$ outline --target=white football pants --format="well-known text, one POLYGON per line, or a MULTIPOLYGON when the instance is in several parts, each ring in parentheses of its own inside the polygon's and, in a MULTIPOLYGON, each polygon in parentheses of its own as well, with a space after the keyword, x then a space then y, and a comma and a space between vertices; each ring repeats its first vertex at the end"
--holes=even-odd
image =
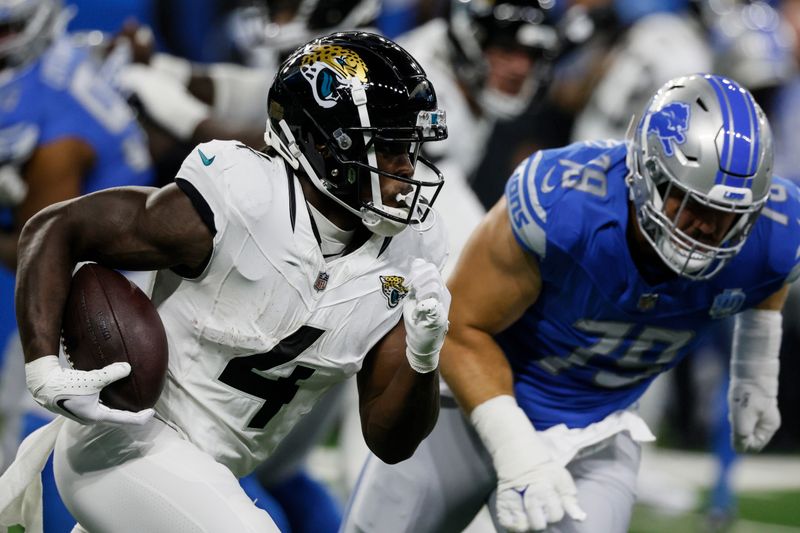
MULTIPOLYGON (((437 424, 430 436, 422 442, 412 458, 395 465, 387 465, 373 456, 368 459, 348 505, 341 533, 460 533, 472 520, 484 504, 489 504, 492 515, 497 481, 490 456, 470 424, 451 399, 444 398, 437 424)), ((579 505, 588 515, 583 523, 566 518, 546 530, 551 533, 627 533, 635 496, 636 479, 640 460, 640 446, 626 431, 611 437, 601 446, 572 460, 567 467, 577 485, 579 505)), ((502 530, 493 515, 498 532, 502 530)))
POLYGON ((54 453, 54 470, 59 493, 70 512, 80 524, 74 531, 87 531, 91 533, 214 533, 229 531, 254 533, 279 532, 272 519, 249 499, 230 470, 196 447, 160 420, 153 419, 142 427, 101 424, 86 426, 67 420, 59 434, 54 453))

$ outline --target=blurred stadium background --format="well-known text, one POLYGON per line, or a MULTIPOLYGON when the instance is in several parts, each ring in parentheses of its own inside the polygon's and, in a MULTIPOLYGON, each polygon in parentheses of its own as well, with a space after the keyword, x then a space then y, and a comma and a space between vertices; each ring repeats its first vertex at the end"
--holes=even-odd
MULTIPOLYGON (((515 165, 533 149, 561 145, 573 140, 623 136, 632 109, 640 109, 655 87, 707 59, 710 70, 733 77, 750 89, 770 116, 776 140, 776 173, 800 181, 800 129, 796 117, 800 117, 800 0, 539 0, 540 7, 552 12, 568 43, 555 64, 549 90, 541 104, 532 106, 515 119, 497 121, 468 183, 483 206, 491 206, 501 194, 504 182, 515 165)), ((658 444, 646 449, 641 471, 640 498, 630 530, 637 533, 723 531, 738 533, 800 532, 800 341, 800 297, 795 289, 785 311, 780 403, 784 424, 770 445, 758 456, 737 457, 729 448, 725 419, 726 345, 724 331, 703 350, 661 379, 641 404, 659 438, 658 444)), ((83 0, 63 2, 76 10, 67 30, 116 35, 130 19, 152 28, 157 49, 202 65, 216 62, 255 63, 249 23, 254 20, 270 22, 263 8, 306 8, 317 3, 306 0, 83 0)), ((451 0, 383 0, 374 23, 384 34, 394 38, 432 19, 447 16, 451 0)), ((309 473, 325 482, 342 503, 346 500, 351 482, 342 468, 341 432, 335 428, 308 458, 309 473)), ((3 315, 0 324, 0 347, 10 334, 11 292, 2 292, 3 315)), ((333 12, 351 9, 356 0, 318 0, 333 12)), ((469 529, 473 532, 488 530, 485 516, 469 529)))

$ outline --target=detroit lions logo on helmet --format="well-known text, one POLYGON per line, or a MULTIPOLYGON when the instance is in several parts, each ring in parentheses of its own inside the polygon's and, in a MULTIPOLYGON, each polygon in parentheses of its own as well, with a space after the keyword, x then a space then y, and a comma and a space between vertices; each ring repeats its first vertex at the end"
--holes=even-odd
POLYGON ((351 86, 355 80, 365 84, 368 80, 366 64, 356 52, 342 46, 326 44, 312 47, 303 58, 300 69, 305 79, 309 82, 316 102, 323 108, 329 108, 335 106, 342 98, 341 89, 351 86))
POLYGON ((404 279, 402 276, 391 275, 387 276, 379 276, 382 286, 382 291, 387 300, 389 308, 393 308, 397 306, 402 299, 408 294, 408 289, 404 285, 404 279))
POLYGON ((651 114, 648 126, 648 134, 655 133, 660 138, 666 156, 674 156, 673 141, 677 144, 683 144, 686 140, 685 132, 689 126, 690 106, 682 102, 673 102, 651 114))

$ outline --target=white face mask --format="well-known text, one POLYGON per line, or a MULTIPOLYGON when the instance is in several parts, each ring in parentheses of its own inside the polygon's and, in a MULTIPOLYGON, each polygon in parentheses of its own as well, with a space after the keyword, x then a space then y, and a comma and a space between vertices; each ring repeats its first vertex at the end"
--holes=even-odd
MULTIPOLYGON (((405 223, 390 219, 380 215, 366 208, 361 208, 361 215, 362 222, 372 233, 386 237, 391 237, 396 235, 403 231, 408 226, 405 223)), ((408 209, 403 209, 383 206, 383 210, 397 216, 404 217, 408 217, 408 209)))
POLYGON ((689 274, 698 272, 708 266, 714 257, 706 254, 689 253, 688 250, 684 250, 678 247, 673 243, 668 234, 662 234, 659 239, 658 246, 663 255, 663 259, 680 270, 689 274))

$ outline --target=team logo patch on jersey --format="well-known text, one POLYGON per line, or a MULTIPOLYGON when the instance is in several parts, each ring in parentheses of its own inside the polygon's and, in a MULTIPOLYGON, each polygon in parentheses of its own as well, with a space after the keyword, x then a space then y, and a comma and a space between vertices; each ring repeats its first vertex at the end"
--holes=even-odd
POLYGON ((655 306, 658 300, 659 295, 655 293, 646 293, 641 295, 638 301, 637 306, 637 310, 644 312, 652 310, 655 306))
POLYGON ((389 308, 395 308, 399 303, 408 293, 408 289, 404 285, 404 278, 401 276, 379 276, 382 286, 382 291, 387 300, 389 308))
POLYGON ((712 306, 709 311, 711 318, 716 319, 724 318, 732 315, 736 313, 740 310, 746 299, 745 293, 740 288, 734 289, 726 289, 715 297, 712 306))
POLYGON ((322 108, 330 108, 336 105, 342 98, 342 89, 349 87, 354 84, 355 80, 363 84, 368 81, 366 64, 355 51, 341 46, 326 44, 313 47, 303 58, 301 64, 301 73, 311 86, 315 100, 322 108))
POLYGON ((689 126, 690 105, 680 102, 674 102, 665 106, 653 113, 650 117, 648 128, 648 134, 653 133, 657 135, 661 141, 664 152, 667 156, 674 156, 673 142, 676 144, 683 144, 686 140, 685 132, 689 126))
POLYGON ((313 286, 316 291, 319 292, 325 289, 327 285, 329 279, 329 275, 325 272, 319 272, 316 280, 313 286))

